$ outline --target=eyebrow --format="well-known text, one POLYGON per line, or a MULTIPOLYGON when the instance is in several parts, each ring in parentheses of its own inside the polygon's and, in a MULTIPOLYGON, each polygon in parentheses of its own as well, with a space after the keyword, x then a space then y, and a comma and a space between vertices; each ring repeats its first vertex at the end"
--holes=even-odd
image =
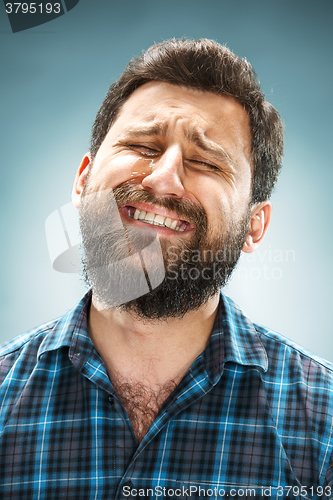
MULTIPOLYGON (((185 136, 188 141, 196 145, 200 149, 214 158, 219 162, 226 163, 233 168, 236 168, 235 163, 225 149, 221 146, 207 138, 205 135, 194 129, 190 130, 185 130, 185 136)), ((163 137, 167 136, 168 124, 164 122, 154 122, 150 124, 139 124, 129 127, 125 130, 124 137, 131 137, 154 136, 159 135, 163 137)))

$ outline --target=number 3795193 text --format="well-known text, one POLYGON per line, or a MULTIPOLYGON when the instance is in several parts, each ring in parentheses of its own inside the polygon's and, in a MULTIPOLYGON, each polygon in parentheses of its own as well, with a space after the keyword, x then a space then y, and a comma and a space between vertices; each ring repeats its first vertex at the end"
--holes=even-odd
POLYGON ((58 14, 61 12, 61 4, 57 3, 51 4, 53 3, 18 3, 6 3, 6 10, 7 14, 15 14, 19 13, 28 14, 26 13, 35 14, 40 13, 40 14, 44 13, 51 14, 51 13, 58 14))

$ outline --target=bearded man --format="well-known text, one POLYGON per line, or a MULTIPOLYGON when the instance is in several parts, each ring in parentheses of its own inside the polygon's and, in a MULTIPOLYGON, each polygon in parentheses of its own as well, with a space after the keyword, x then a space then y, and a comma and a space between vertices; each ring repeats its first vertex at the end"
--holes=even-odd
POLYGON ((76 307, 64 316, 8 343, 1 351, 1 471, 3 498, 47 498, 114 499, 144 497, 184 498, 221 497, 330 497, 333 492, 332 427, 333 407, 332 366, 310 354, 278 334, 251 322, 220 290, 226 284, 242 252, 253 252, 260 245, 270 221, 271 207, 269 200, 280 170, 282 158, 282 124, 278 113, 265 99, 250 64, 216 42, 204 40, 171 40, 155 45, 129 63, 123 74, 110 88, 93 127, 90 153, 85 155, 75 178, 72 199, 80 214, 84 276, 91 289, 76 307))

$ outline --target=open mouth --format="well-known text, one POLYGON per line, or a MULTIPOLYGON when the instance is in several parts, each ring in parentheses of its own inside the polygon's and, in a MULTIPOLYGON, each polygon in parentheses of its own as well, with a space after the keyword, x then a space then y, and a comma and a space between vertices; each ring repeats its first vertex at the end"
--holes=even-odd
POLYGON ((156 214, 152 212, 148 212, 144 210, 140 210, 134 207, 130 206, 124 207, 126 215, 132 219, 137 220, 149 224, 161 227, 165 227, 170 229, 176 231, 184 232, 189 225, 188 221, 166 217, 160 214, 156 214))

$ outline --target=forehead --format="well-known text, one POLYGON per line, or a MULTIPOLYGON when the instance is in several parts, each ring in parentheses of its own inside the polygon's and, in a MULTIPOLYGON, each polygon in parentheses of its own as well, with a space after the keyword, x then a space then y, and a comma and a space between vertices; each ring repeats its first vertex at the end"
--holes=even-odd
POLYGON ((184 87, 180 87, 169 83, 161 82, 150 82, 143 85, 134 91, 123 105, 116 120, 110 130, 115 129, 125 128, 131 124, 148 124, 155 123, 161 134, 166 134, 173 123, 181 123, 185 129, 199 129, 202 134, 218 138, 224 135, 226 131, 240 136, 243 141, 251 143, 251 134, 249 116, 241 104, 231 97, 184 87))

